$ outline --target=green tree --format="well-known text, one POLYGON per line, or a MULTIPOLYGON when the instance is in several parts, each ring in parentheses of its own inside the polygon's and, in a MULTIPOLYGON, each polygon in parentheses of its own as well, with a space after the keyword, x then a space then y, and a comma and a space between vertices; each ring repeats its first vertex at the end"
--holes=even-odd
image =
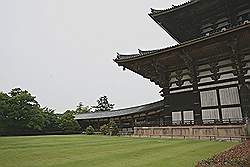
POLYGON ((2 123, 1 127, 3 127, 5 132, 12 133, 20 133, 24 131, 41 131, 43 127, 44 123, 44 117, 42 113, 42 109, 41 109, 39 104, 38 103, 35 99, 36 97, 31 95, 28 91, 24 90, 24 91, 19 88, 16 88, 11 90, 12 91, 7 94, 3 93, 0 94, 0 118, 2 123))
POLYGON ((36 97, 31 95, 28 91, 19 88, 15 88, 8 93, 0 92, 0 135, 5 134, 12 135, 21 134, 43 133, 61 131, 65 131, 69 132, 72 131, 80 130, 80 127, 76 120, 74 120, 74 116, 77 112, 82 113, 80 112, 84 112, 89 109, 81 105, 79 106, 77 111, 72 111, 68 110, 63 114, 56 114, 54 110, 50 109, 47 107, 41 108, 39 104, 36 100, 36 97))
POLYGON ((76 131, 81 129, 79 125, 75 119, 74 121, 74 111, 68 110, 60 117, 60 127, 65 131, 76 131))
POLYGON ((44 119, 43 114, 42 116, 42 111, 39 104, 38 103, 35 99, 36 97, 31 95, 28 91, 24 90, 24 91, 19 88, 15 88, 9 93, 11 97, 10 99, 11 115, 10 115, 14 125, 16 125, 13 127, 19 128, 17 127, 22 127, 25 129, 38 130, 42 130, 44 119))
POLYGON ((0 93, 0 132, 4 132, 9 126, 8 115, 10 111, 10 107, 9 100, 10 98, 8 94, 1 92, 0 93))
POLYGON ((47 108, 49 107, 44 107, 43 110, 43 115, 45 119, 43 131, 44 129, 44 132, 52 132, 59 131, 61 130, 60 125, 60 114, 54 114, 55 110, 51 109, 47 108))
POLYGON ((113 109, 114 105, 114 104, 109 103, 108 98, 107 96, 104 96, 100 97, 97 101, 97 106, 92 106, 95 110, 95 112, 104 111, 111 111, 113 109))
POLYGON ((75 113, 76 114, 88 113, 91 112, 91 108, 89 106, 85 106, 81 103, 83 102, 79 102, 79 104, 77 106, 75 113))

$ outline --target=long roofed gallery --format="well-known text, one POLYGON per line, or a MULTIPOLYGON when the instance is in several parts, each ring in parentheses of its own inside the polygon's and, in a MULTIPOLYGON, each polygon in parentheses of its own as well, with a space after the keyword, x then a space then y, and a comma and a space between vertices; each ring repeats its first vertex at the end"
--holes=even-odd
POLYGON ((125 55, 117 53, 117 57, 114 61, 120 66, 142 76, 158 86, 162 89, 160 93, 163 99, 157 102, 140 106, 107 112, 99 112, 76 115, 76 119, 84 129, 90 125, 98 129, 104 124, 112 120, 118 124, 121 132, 137 135, 184 135, 221 135, 238 136, 247 135, 247 128, 250 133, 249 123, 250 111, 250 0, 192 0, 186 3, 164 10, 151 9, 149 16, 173 38, 179 43, 178 45, 164 48, 144 51, 140 49, 138 54, 125 55))

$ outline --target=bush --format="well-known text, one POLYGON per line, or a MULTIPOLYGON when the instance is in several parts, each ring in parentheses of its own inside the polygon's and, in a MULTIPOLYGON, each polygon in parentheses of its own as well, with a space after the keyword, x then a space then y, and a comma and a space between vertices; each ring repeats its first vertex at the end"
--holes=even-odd
POLYGON ((108 125, 109 129, 109 135, 114 136, 112 135, 117 135, 119 131, 118 128, 117 124, 113 121, 110 121, 108 125))
POLYGON ((100 127, 100 130, 103 135, 109 135, 114 136, 112 135, 117 135, 119 130, 118 131, 118 127, 117 124, 113 121, 111 121, 107 124, 105 124, 100 127))
POLYGON ((104 135, 108 135, 109 133, 109 128, 107 124, 105 124, 101 126, 100 129, 101 133, 104 135))
POLYGON ((93 127, 91 125, 87 127, 85 131, 86 131, 86 135, 93 135, 95 131, 93 127))

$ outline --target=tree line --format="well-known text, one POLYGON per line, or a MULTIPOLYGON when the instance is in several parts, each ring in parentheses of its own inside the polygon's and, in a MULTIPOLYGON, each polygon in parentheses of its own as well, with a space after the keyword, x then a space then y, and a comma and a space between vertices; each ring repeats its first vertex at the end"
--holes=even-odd
POLYGON ((55 110, 51 109, 47 107, 41 107, 39 103, 36 101, 36 97, 32 95, 27 90, 23 90, 19 88, 14 88, 8 93, 0 92, 0 135, 19 135, 42 134, 65 134, 80 133, 82 130, 76 120, 74 120, 74 115, 79 114, 91 112, 109 111, 114 108, 114 104, 110 104, 107 97, 104 96, 97 100, 97 105, 91 107, 85 106, 81 103, 77 106, 75 110, 68 110, 61 114, 55 113, 55 110))

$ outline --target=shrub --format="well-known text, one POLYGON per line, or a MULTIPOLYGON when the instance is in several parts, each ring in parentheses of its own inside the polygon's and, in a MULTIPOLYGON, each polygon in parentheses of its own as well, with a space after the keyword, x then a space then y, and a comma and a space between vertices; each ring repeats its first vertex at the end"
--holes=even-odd
POLYGON ((109 135, 114 136, 112 135, 117 135, 119 130, 117 124, 113 121, 111 121, 107 124, 105 124, 100 127, 100 130, 103 135, 109 135))
POLYGON ((109 128, 107 124, 105 124, 101 126, 100 129, 101 133, 104 135, 108 135, 109 133, 109 128))
POLYGON ((91 125, 87 127, 85 131, 86 131, 86 135, 93 135, 95 130, 94 129, 91 125))
POLYGON ((112 135, 117 135, 119 131, 117 124, 113 121, 110 121, 108 125, 109 129, 109 135, 114 136, 112 135))

